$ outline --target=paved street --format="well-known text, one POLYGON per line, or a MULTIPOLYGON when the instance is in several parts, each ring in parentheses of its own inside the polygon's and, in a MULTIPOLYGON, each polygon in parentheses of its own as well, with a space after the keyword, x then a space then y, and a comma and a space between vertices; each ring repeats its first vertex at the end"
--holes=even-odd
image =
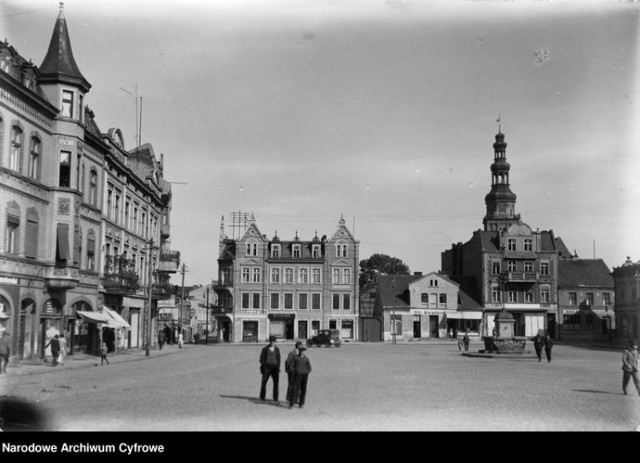
MULTIPOLYGON (((640 398, 631 385, 628 397, 621 392, 621 351, 613 349, 592 349, 555 345, 553 362, 538 362, 534 355, 487 358, 461 355, 453 341, 436 343, 381 344, 347 343, 339 348, 311 348, 307 351, 313 365, 305 409, 288 409, 285 403, 286 375, 281 374, 280 403, 257 401, 260 380, 258 358, 262 343, 250 345, 187 345, 181 350, 172 345, 147 357, 142 352, 112 356, 110 365, 102 367, 96 358, 68 358, 64 366, 28 365, 10 368, 8 374, 0 376, 1 412, 7 430, 114 431, 444 431, 634 431, 640 423, 640 398)), ((280 344, 283 360, 292 348, 291 344, 280 344)), ((472 343, 471 352, 476 354, 482 345, 472 343)))

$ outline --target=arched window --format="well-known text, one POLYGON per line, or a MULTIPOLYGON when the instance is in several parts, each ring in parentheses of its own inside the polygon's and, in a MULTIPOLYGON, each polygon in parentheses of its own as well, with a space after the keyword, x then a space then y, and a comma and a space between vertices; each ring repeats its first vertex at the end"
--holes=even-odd
POLYGON ((28 170, 27 174, 30 178, 38 180, 40 176, 41 143, 40 139, 36 135, 31 137, 30 145, 28 165, 28 170))
POLYGON ((89 191, 89 204, 93 206, 97 206, 97 174, 96 170, 92 169, 90 174, 89 191))
POLYGON ((20 163, 22 151, 23 139, 23 132, 20 126, 15 125, 12 127, 11 138, 11 146, 9 156, 9 168, 15 171, 20 171, 20 163))
POLYGON ((12 201, 7 204, 6 217, 5 242, 5 252, 12 254, 18 254, 19 236, 19 229, 21 221, 21 212, 18 204, 12 201))

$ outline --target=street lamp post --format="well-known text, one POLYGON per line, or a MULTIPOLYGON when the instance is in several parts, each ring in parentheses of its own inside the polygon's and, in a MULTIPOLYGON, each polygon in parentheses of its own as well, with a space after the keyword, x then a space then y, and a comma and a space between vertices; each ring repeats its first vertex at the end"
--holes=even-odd
POLYGON ((145 350, 145 355, 150 356, 151 331, 151 323, 152 301, 153 273, 153 262, 152 260, 154 245, 152 237, 148 242, 148 249, 149 253, 148 258, 148 280, 147 285, 148 295, 148 299, 146 315, 145 350))
POLYGON ((393 344, 396 344, 396 331, 395 308, 395 294, 396 282, 395 278, 393 278, 391 283, 392 293, 392 311, 391 324, 392 340, 393 344))

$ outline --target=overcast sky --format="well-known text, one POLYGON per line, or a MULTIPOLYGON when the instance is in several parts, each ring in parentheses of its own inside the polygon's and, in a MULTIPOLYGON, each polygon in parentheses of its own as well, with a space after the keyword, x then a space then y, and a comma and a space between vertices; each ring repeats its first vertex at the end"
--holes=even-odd
MULTIPOLYGON (((136 94, 142 98, 141 142, 152 144, 157 155, 164 154, 166 179, 173 182, 172 248, 180 251, 187 270, 184 284, 205 284, 216 278, 220 221, 224 215, 227 235, 233 237, 229 219, 231 211, 254 212, 261 233, 286 239, 333 235, 342 214, 361 245, 361 259, 380 252, 402 259, 414 271, 428 272, 440 269, 440 254, 456 242, 465 242, 482 226, 499 114, 506 139, 512 191, 517 195, 516 211, 532 229, 551 230, 582 258, 602 257, 611 270, 623 264, 627 256, 640 261, 640 157, 638 151, 638 5, 632 2, 516 1, 206 0, 65 0, 64 9, 75 60, 92 87, 86 98, 103 133, 114 126, 123 129, 128 149, 136 146, 136 94)), ((0 31, 21 55, 40 66, 46 52, 59 9, 57 0, 3 0, 0 4, 0 31)))

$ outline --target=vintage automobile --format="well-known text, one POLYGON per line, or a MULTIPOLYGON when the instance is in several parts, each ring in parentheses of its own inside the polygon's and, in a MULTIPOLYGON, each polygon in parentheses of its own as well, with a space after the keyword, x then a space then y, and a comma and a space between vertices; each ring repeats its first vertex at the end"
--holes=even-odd
POLYGON ((340 336, 338 329, 320 329, 317 334, 307 339, 307 347, 318 346, 323 346, 332 347, 330 346, 340 347, 342 342, 340 336))

